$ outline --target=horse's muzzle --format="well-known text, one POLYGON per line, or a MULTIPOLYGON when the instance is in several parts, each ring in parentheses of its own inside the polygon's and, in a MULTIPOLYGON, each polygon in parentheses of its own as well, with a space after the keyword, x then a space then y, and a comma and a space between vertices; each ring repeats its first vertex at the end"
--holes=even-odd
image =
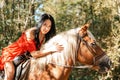
POLYGON ((109 70, 110 70, 112 62, 108 56, 106 55, 104 56, 100 59, 99 68, 100 66, 99 72, 103 73, 108 71, 109 70))

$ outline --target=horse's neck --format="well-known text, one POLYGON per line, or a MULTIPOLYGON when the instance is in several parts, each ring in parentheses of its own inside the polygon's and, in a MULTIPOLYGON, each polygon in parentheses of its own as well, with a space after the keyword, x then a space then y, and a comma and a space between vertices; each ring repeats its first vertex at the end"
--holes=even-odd
POLYGON ((47 49, 51 47, 55 42, 60 44, 63 45, 64 49, 63 51, 54 53, 50 55, 48 55, 44 57, 37 59, 34 61, 33 59, 33 64, 38 65, 36 64, 40 64, 38 66, 42 67, 50 63, 58 64, 63 65, 69 65, 67 66, 75 64, 75 59, 76 57, 75 56, 77 48, 77 34, 76 29, 72 29, 72 30, 67 31, 57 35, 57 36, 54 37, 45 44, 43 49, 47 49))

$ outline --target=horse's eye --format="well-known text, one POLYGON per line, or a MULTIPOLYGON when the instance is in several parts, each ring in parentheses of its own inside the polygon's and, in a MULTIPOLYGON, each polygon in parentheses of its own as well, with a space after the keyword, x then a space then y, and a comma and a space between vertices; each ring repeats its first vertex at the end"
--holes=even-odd
POLYGON ((90 46, 95 47, 96 46, 96 42, 94 42, 90 44, 92 45, 90 46))

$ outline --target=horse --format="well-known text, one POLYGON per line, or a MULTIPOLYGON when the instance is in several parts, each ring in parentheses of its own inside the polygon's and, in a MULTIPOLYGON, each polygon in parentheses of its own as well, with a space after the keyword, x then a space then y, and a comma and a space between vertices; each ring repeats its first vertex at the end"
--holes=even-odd
POLYGON ((23 77, 19 80, 68 80, 69 77, 72 70, 72 68, 81 68, 81 66, 75 64, 78 62, 82 65, 85 65, 82 67, 89 68, 90 68, 100 72, 106 72, 109 70, 110 70, 111 65, 111 61, 109 57, 108 56, 97 43, 95 38, 91 32, 88 29, 90 25, 91 24, 85 24, 85 25, 65 31, 62 32, 53 37, 47 42, 44 44, 40 50, 45 50, 49 48, 56 43, 63 45, 64 49, 63 50, 59 52, 55 52, 44 57, 38 58, 33 58, 29 59, 30 63, 30 65, 28 73, 24 79, 23 77))

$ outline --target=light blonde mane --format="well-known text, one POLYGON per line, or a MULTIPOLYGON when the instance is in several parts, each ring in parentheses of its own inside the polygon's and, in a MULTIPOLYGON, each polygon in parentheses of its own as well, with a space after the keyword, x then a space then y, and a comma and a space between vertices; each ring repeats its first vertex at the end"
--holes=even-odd
MULTIPOLYGON (((80 31, 80 28, 77 28, 73 29, 63 32, 59 34, 58 34, 52 38, 46 43, 42 46, 41 50, 50 48, 53 44, 54 46, 54 43, 60 43, 58 44, 63 45, 64 49, 64 50, 60 52, 56 52, 52 54, 48 55, 45 57, 40 58, 36 59, 31 59, 31 64, 32 68, 31 71, 35 70, 35 68, 39 69, 40 70, 44 70, 45 66, 50 63, 56 64, 67 65, 66 63, 70 57, 71 58, 72 58, 74 65, 75 63, 75 56, 77 49, 77 34, 79 29, 80 31)), ((92 37, 94 38, 94 37, 88 30, 88 34, 92 37)))

